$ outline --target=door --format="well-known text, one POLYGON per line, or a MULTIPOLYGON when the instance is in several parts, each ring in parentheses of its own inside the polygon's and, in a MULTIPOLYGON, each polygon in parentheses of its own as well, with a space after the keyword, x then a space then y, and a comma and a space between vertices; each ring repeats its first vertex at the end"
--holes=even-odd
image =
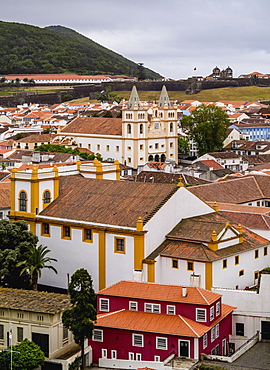
POLYGON ((179 342, 179 356, 182 357, 189 357, 189 341, 181 340, 179 342))
POLYGON ((48 334, 34 333, 33 331, 32 336, 32 340, 35 344, 39 345, 41 349, 44 353, 45 357, 49 357, 49 336, 48 334))
POLYGON ((225 356, 226 356, 226 338, 222 340, 222 355, 225 356))
POLYGON ((261 329, 262 339, 270 340, 270 321, 261 321, 261 329))

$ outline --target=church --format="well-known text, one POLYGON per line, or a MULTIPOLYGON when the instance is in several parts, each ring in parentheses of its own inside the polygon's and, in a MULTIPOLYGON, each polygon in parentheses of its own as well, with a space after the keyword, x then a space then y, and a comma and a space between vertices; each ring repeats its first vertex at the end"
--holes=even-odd
POLYGON ((104 160, 116 160, 135 169, 149 161, 164 162, 167 160, 177 162, 178 155, 177 112, 177 105, 171 103, 165 86, 163 86, 158 103, 151 106, 144 106, 140 101, 136 87, 134 85, 128 104, 123 106, 122 111, 122 118, 86 117, 78 117, 73 120, 58 133, 56 144, 69 143, 73 145, 91 150, 92 152, 101 154, 104 160))

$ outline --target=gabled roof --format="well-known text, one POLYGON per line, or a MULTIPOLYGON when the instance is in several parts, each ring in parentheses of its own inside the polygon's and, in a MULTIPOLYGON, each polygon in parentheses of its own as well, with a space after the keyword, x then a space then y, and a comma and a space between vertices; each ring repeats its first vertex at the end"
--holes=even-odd
POLYGON ((157 184, 110 180, 101 180, 90 178, 85 178, 79 175, 74 176, 66 176, 60 177, 60 195, 40 213, 41 215, 89 222, 128 227, 136 227, 136 222, 140 216, 145 224, 179 188, 177 186, 169 184, 157 184))
POLYGON ((204 185, 196 186, 189 189, 191 192, 203 200, 209 202, 213 201, 224 203, 245 203, 250 201, 257 200, 265 198, 270 198, 270 177, 266 175, 250 175, 248 176, 239 178, 225 181, 212 183, 204 185))
POLYGON ((64 127, 59 133, 65 133, 70 134, 68 133, 89 134, 107 135, 122 136, 122 118, 115 118, 93 117, 77 117, 64 127))
POLYGON ((126 281, 121 281, 102 290, 97 294, 102 295, 116 296, 132 298, 153 300, 158 301, 166 301, 170 302, 191 304, 206 305, 210 305, 221 297, 220 295, 204 289, 196 287, 186 287, 187 291, 187 295, 184 298, 182 295, 182 290, 181 286, 177 285, 172 285, 160 284, 126 281))
POLYGON ((220 321, 234 310, 234 307, 229 306, 222 304, 221 311, 221 317, 210 326, 207 326, 192 320, 179 315, 170 315, 154 313, 150 313, 139 311, 133 311, 123 310, 103 315, 98 315, 97 322, 94 326, 106 328, 114 328, 126 330, 131 330, 135 332, 147 332, 192 337, 201 337, 220 321))
POLYGON ((215 161, 213 160, 202 160, 195 162, 197 163, 199 162, 210 168, 217 169, 223 169, 223 167, 215 161))

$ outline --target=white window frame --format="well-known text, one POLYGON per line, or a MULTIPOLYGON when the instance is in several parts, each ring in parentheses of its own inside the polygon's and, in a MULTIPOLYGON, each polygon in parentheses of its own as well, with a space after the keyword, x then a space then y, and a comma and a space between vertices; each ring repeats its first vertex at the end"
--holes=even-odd
POLYGON ((94 329, 93 332, 92 340, 94 341, 103 342, 103 330, 99 329, 94 329), (99 334, 98 338, 99 337, 102 339, 97 339, 96 334, 99 333, 99 334))
POLYGON ((115 350, 111 350, 111 359, 117 359, 117 351, 115 350))
POLYGON ((196 308, 196 321, 199 322, 206 322, 206 309, 200 308, 196 308), (204 314, 204 319, 200 319, 199 316, 200 311, 202 313, 203 310, 204 314))
POLYGON ((144 336, 141 334, 132 333, 132 346, 139 347, 143 347, 144 345, 144 336), (139 344, 139 345, 135 343, 136 341, 136 336, 138 340, 138 337, 142 338, 140 340, 141 344, 139 344))
POLYGON ((129 310, 132 311, 138 311, 138 302, 134 301, 129 301, 129 310))
POLYGON ((165 350, 169 349, 168 348, 168 339, 165 337, 156 337, 156 349, 165 350), (164 344, 161 345, 160 342, 162 341, 164 344))
POLYGON ((161 313, 161 306, 160 304, 150 303, 144 303, 144 312, 161 313))
POLYGON ((154 357, 154 361, 156 362, 160 362, 160 356, 156 355, 154 357))
POLYGON ((170 315, 175 315, 176 313, 176 307, 173 305, 167 305, 167 314, 170 315))
POLYGON ((219 300, 216 304, 216 316, 219 316, 220 314, 220 302, 219 300))
POLYGON ((136 361, 142 361, 142 354, 140 353, 136 353, 136 361))
POLYGON ((219 336, 219 324, 220 323, 216 324, 215 329, 215 338, 218 338, 219 336))
POLYGON ((212 343, 215 339, 215 327, 212 327, 211 330, 211 341, 212 343))
POLYGON ((129 361, 134 361, 134 353, 132 352, 130 352, 128 353, 129 357, 129 361))
POLYGON ((206 332, 203 336, 203 349, 207 348, 208 344, 208 337, 206 332))
POLYGON ((214 320, 214 306, 211 306, 210 309, 210 321, 214 320))
POLYGON ((102 349, 102 358, 107 358, 107 349, 102 349))
POLYGON ((99 309, 100 311, 109 312, 109 299, 103 298, 99 298, 99 309), (106 306, 106 308, 105 309, 101 307, 105 304, 106 306))

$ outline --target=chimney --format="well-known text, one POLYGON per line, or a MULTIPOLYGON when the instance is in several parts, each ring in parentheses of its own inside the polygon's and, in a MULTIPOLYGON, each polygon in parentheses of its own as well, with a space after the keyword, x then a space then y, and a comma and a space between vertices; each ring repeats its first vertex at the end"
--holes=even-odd
POLYGON ((187 289, 184 285, 182 288, 182 297, 186 297, 187 295, 187 289))

